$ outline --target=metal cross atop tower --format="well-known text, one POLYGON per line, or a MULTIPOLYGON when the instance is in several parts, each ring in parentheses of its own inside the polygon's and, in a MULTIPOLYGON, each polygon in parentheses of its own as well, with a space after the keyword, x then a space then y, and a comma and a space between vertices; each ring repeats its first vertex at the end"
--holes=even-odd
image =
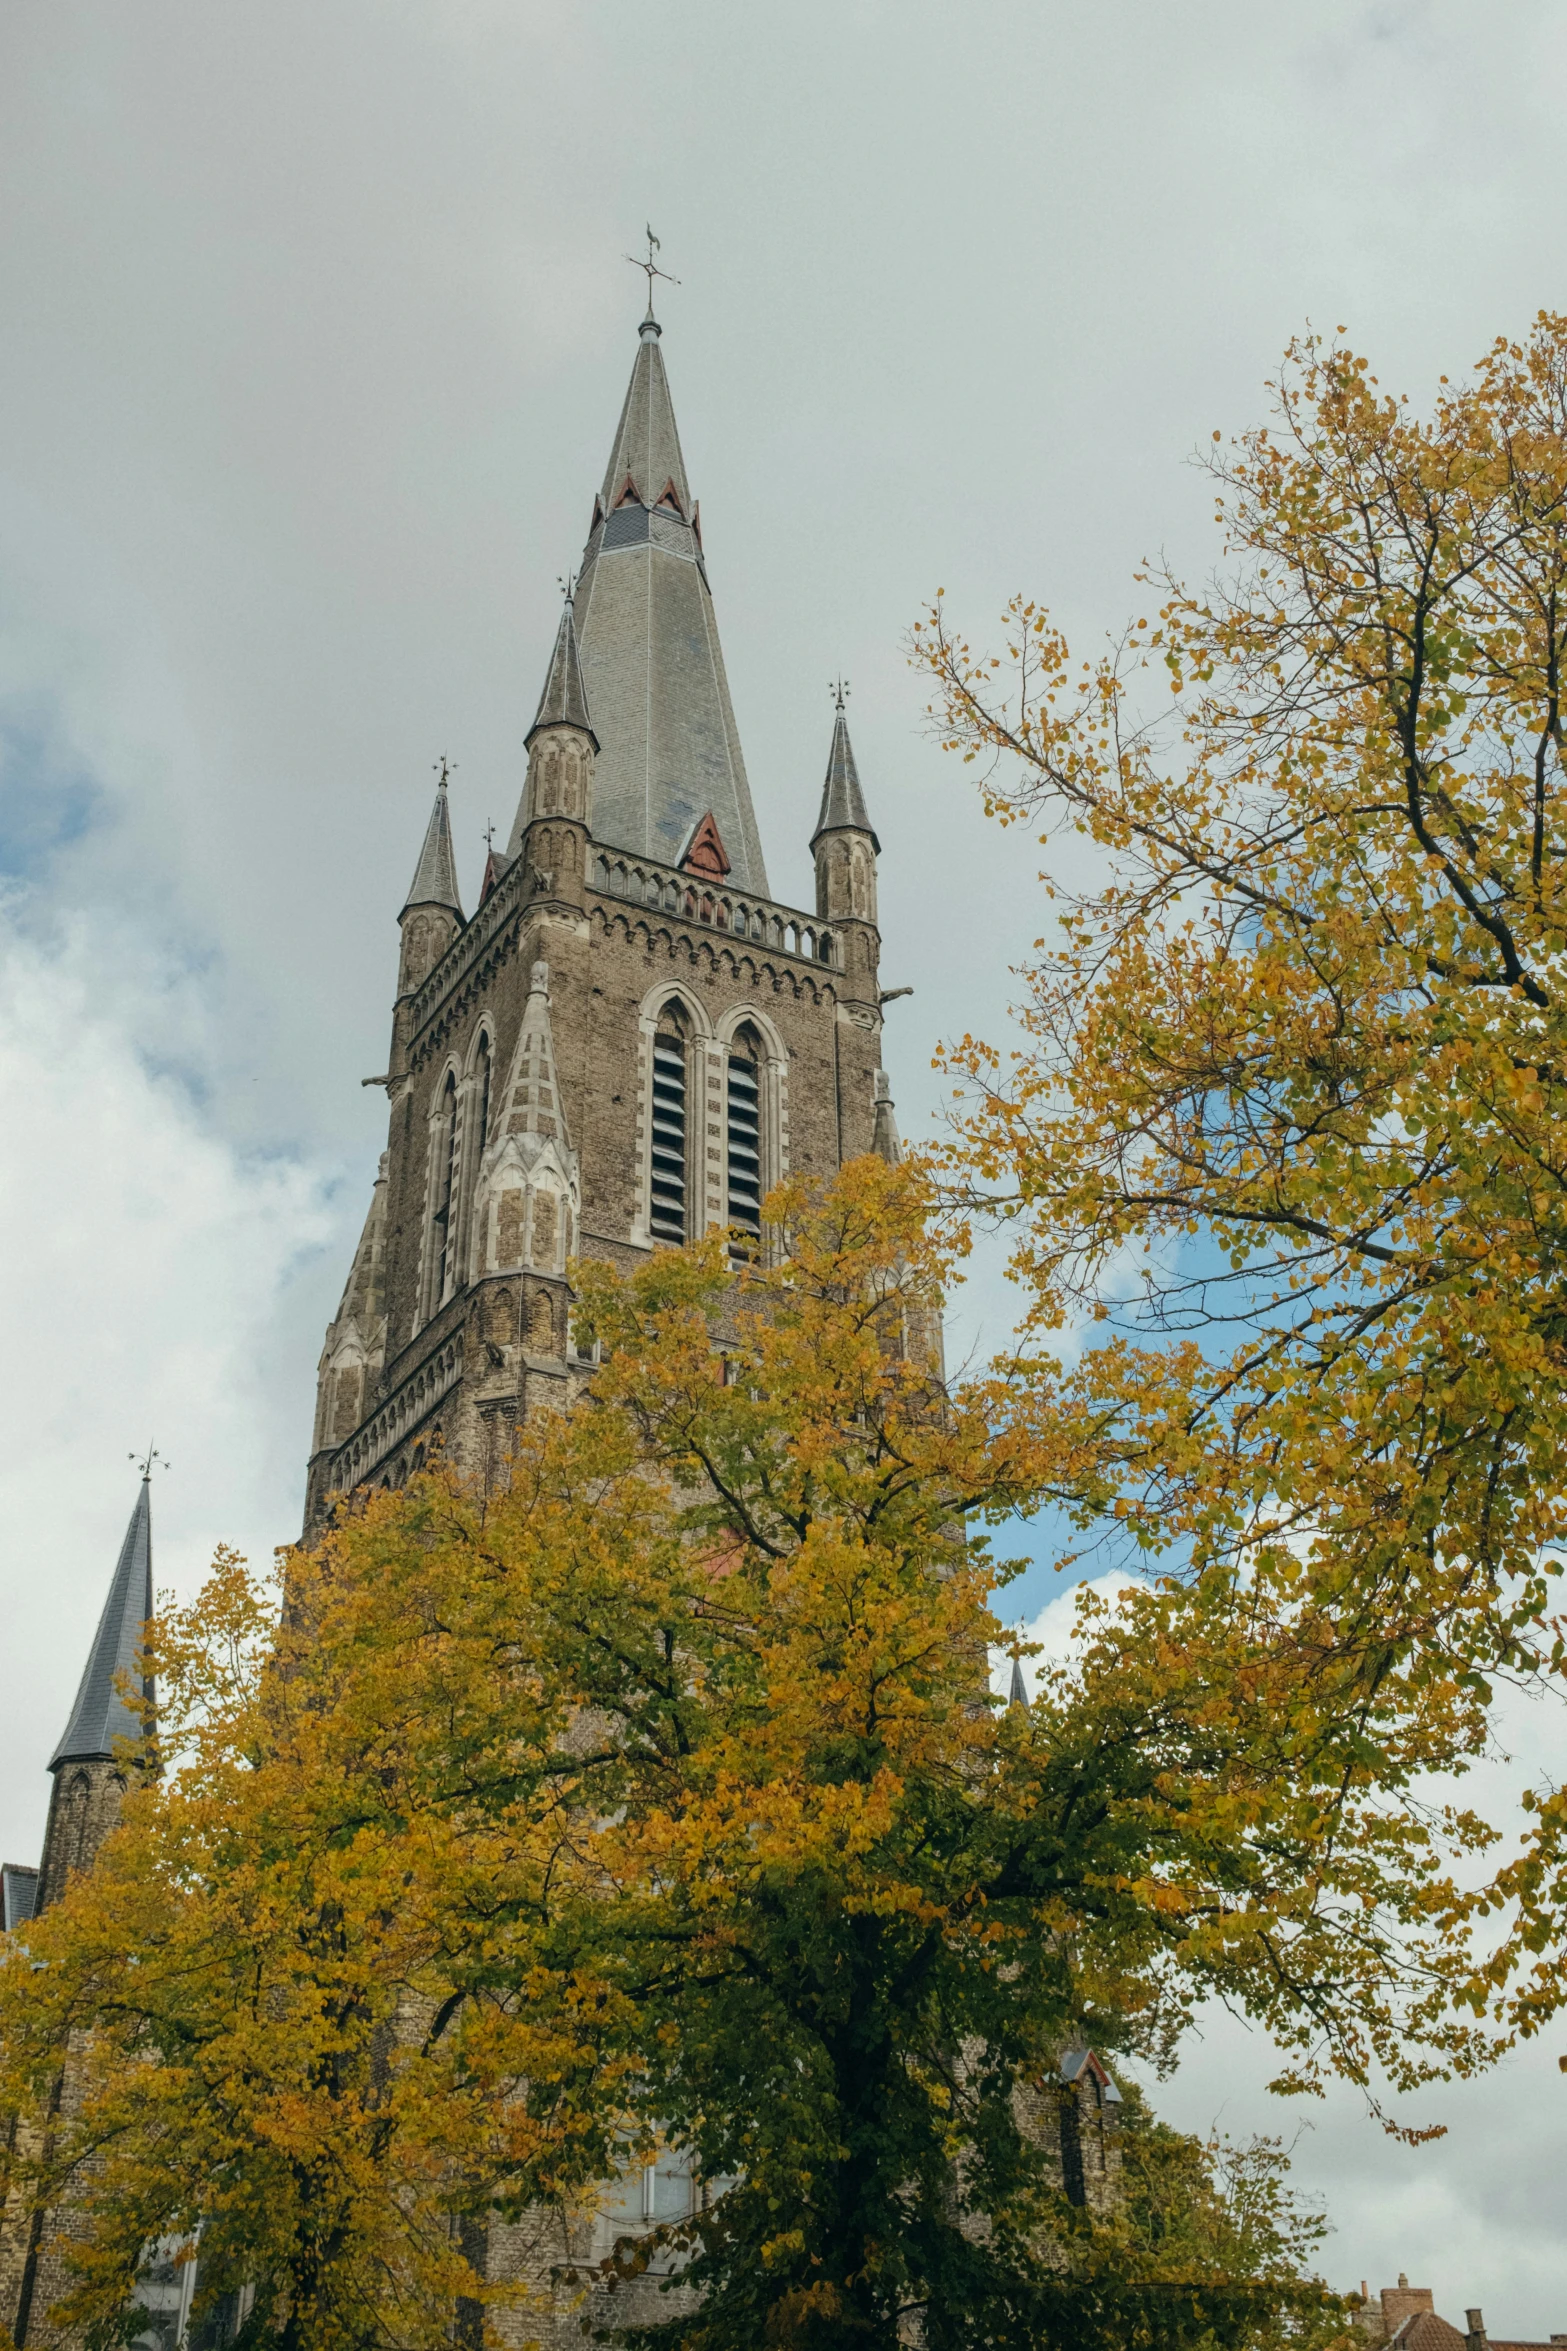
POLYGON ((833 696, 837 710, 842 712, 850 692, 850 681, 841 676, 829 682, 829 691, 833 696))
POLYGON ((646 231, 648 246, 648 255, 645 261, 631 255, 625 257, 630 263, 643 271, 648 281, 648 317, 653 316, 653 280, 659 277, 672 284, 679 284, 679 280, 657 267, 653 257, 661 248, 660 242, 648 224, 646 231))
POLYGON ((438 778, 438 788, 444 792, 448 787, 450 773, 456 772, 457 763, 449 761, 443 754, 433 766, 438 778))

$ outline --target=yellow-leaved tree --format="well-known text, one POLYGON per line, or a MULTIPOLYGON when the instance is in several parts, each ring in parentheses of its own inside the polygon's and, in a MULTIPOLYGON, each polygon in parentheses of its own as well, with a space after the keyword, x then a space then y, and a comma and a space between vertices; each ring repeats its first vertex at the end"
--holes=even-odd
MULTIPOLYGON (((971 648, 938 606, 913 634, 943 740, 982 767, 992 813, 1094 845, 1098 882, 1061 905, 1060 934, 1032 967, 1015 1057, 966 1039, 951 1058, 967 1094, 948 1163, 957 1191, 1014 1219, 1037 1332, 1076 1310, 1108 1323, 1080 1373, 1127 1448, 1118 1508, 1149 1546, 1178 1546, 1187 1570, 1301 1615, 1301 1660, 1337 1707, 1356 1686, 1400 1717, 1437 1697, 1459 1765, 1483 1743, 1497 1674, 1558 1685, 1564 1660, 1554 1581, 1567 1525, 1567 819, 1563 687, 1567 648, 1567 318, 1543 313, 1525 342, 1499 341, 1462 386, 1444 380, 1428 415, 1385 393, 1353 351, 1307 338, 1288 351, 1268 423, 1209 453, 1227 567, 1200 593, 1160 569, 1141 577, 1150 604, 1105 656, 1079 665, 1042 606, 1014 601, 999 652, 971 648)), ((1471 1990, 1528 2032, 1561 2004, 1562 1798, 1539 1789, 1537 1834, 1496 1880, 1516 1928, 1471 1990)))
POLYGON ((199 2232, 203 2298, 251 2289, 247 2342, 435 2346, 563 2270, 604 2290, 590 2317, 643 2345, 935 2346, 1250 2344, 1287 2309, 1302 2343, 1332 2333, 1320 2293, 1287 2272, 1288 2229, 1170 2228, 1167 2196, 1078 2202, 1057 2153, 1065 2049, 1159 2058, 1194 2000, 1219 1990, 1298 2048, 1356 2070, 1378 2048, 1415 2071, 1469 2054, 1445 2003, 1466 1980, 1465 1904, 1443 1875, 1466 1830, 1402 1801, 1399 1788, 1453 1729, 1437 1697, 1303 1680, 1290 1612, 1167 1579, 1089 1617, 1075 1659, 1042 1675, 1031 1711, 989 1701, 995 1567, 983 1529, 1047 1498, 1100 1508, 1123 1469, 1102 1414, 1032 1367, 948 1389, 935 1343, 944 1258, 918 1172, 856 1161, 824 1200, 787 1188, 770 1202, 765 1255, 737 1273, 721 1239, 655 1255, 632 1274, 578 1266, 580 1332, 603 1356, 589 1399, 521 1430, 509 1490, 485 1503, 440 1472, 348 1512, 317 1549, 286 1558, 281 1613, 233 1560, 156 1630, 163 1773, 144 1777, 93 1870, 11 1941, 0 1969, 0 2104, 24 2120, 11 2142, 11 2210, 70 2202, 77 2230, 73 2288, 57 2317, 100 2341, 122 2332, 144 2248, 199 2232), (673 2303, 609 2289, 647 2261, 648 2239, 581 2275, 595 2185, 662 2146, 707 2186, 650 2244, 678 2269, 673 2303), (474 2256, 488 2229, 534 2250, 521 2281, 474 2256))

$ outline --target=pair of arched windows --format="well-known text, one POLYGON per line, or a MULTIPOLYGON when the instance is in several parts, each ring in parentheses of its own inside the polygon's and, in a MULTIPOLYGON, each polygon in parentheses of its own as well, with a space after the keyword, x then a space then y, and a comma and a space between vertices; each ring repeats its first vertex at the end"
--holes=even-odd
MULTIPOLYGON (((677 999, 669 1001, 658 1016, 652 1040, 649 1229, 653 1240, 678 1245, 703 1228, 701 1188, 707 1178, 707 1154, 700 1146, 703 1124, 699 1112, 690 1017, 677 999)), ((723 1101, 723 1218, 743 1236, 760 1237, 764 1173, 763 1043, 755 1028, 745 1022, 730 1039, 725 1059, 723 1101)))

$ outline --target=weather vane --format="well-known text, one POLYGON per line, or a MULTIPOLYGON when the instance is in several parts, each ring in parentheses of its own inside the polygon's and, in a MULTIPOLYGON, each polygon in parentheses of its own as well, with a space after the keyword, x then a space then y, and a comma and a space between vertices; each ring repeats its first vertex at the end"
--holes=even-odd
POLYGON ((632 255, 624 256, 630 263, 643 271, 648 281, 648 316, 652 316, 653 304, 653 280, 660 277, 673 284, 681 282, 656 266, 653 256, 662 248, 660 242, 648 224, 646 231, 648 246, 648 258, 644 261, 632 255))
POLYGON ((564 602, 573 603, 578 576, 575 572, 557 576, 557 584, 561 588, 564 602))
POLYGON ((155 1462, 166 1469, 172 1466, 163 1458, 151 1442, 142 1454, 132 1451, 127 1457, 138 1464, 140 1474, 144 1482, 150 1482, 151 1471, 155 1462))
POLYGON ((438 778, 438 789, 447 790, 450 774, 456 771, 457 763, 449 761, 443 754, 434 765, 438 778))
POLYGON ((833 696, 837 709, 842 712, 850 692, 850 681, 840 675, 837 679, 829 682, 829 691, 833 696))
POLYGON ((489 820, 482 835, 486 841, 487 848, 493 855, 493 843, 496 829, 493 820, 489 820))

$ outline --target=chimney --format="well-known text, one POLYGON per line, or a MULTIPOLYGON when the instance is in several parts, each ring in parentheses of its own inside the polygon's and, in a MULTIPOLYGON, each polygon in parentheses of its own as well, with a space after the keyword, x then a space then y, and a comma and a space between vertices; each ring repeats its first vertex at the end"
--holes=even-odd
POLYGON ((1410 2286, 1407 2274, 1400 2272, 1397 2288, 1383 2288, 1380 2295, 1385 2333, 1390 2338, 1408 2318, 1418 2314, 1433 2312, 1434 2298, 1431 2288, 1410 2286))
POLYGON ((1466 2351, 1489 2351, 1482 2310, 1470 2307, 1466 2312, 1466 2351))

